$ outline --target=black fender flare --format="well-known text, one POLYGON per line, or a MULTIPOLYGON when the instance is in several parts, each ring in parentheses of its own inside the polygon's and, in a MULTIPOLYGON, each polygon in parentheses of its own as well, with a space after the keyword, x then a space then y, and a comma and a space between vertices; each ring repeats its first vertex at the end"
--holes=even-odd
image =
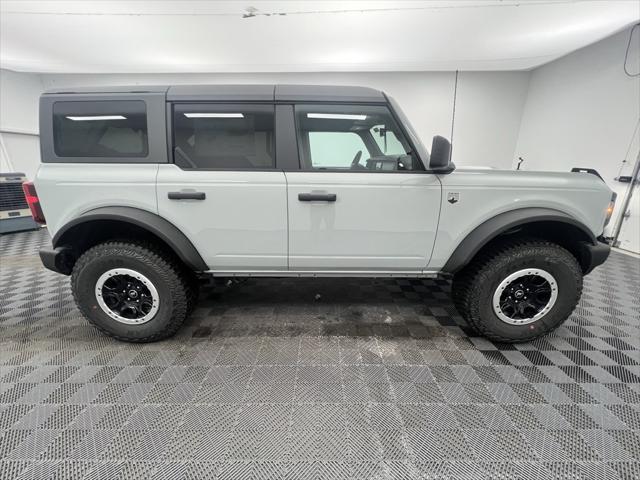
POLYGON ((73 228, 79 225, 94 221, 106 220, 115 221, 131 224, 144 229, 153 234, 165 242, 188 267, 195 271, 207 271, 208 267, 195 247, 182 231, 165 219, 151 212, 133 207, 115 206, 113 207, 101 207, 88 211, 69 222, 59 229, 53 237, 52 242, 54 248, 61 247, 71 242, 69 237, 73 228))
POLYGON ((443 268, 443 272, 452 273, 457 272, 469 263, 482 247, 498 236, 510 230, 530 223, 541 222, 555 222, 576 227, 584 234, 584 238, 580 239, 594 245, 598 243, 596 237, 587 226, 573 217, 561 211, 549 208, 531 207, 512 210, 499 214, 485 221, 469 233, 458 245, 451 255, 443 268))

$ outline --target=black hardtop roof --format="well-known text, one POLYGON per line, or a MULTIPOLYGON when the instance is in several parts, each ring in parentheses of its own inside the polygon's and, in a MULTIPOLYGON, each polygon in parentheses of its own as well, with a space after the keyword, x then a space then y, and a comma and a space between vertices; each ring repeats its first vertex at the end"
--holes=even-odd
POLYGON ((50 89, 45 91, 45 95, 65 94, 140 93, 165 93, 168 101, 268 101, 343 102, 352 102, 377 103, 386 101, 383 92, 367 87, 347 86, 311 85, 273 85, 248 84, 244 85, 186 85, 164 86, 145 86, 75 87, 50 89))

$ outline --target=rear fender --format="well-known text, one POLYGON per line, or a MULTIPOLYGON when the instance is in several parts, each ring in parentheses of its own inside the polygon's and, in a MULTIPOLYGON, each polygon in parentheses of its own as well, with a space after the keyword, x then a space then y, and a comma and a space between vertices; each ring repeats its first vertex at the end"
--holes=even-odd
POLYGON ((65 225, 58 230, 52 240, 53 249, 73 244, 73 234, 75 227, 91 222, 105 220, 120 222, 137 226, 156 236, 172 249, 179 258, 193 271, 206 271, 208 268, 201 256, 189 239, 174 225, 165 219, 153 213, 133 207, 101 207, 86 212, 65 225))

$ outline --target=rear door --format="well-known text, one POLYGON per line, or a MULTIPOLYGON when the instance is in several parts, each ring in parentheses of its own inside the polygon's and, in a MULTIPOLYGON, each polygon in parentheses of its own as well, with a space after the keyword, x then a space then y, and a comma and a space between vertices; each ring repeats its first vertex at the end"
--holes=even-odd
POLYGON ((194 244, 211 270, 222 272, 235 272, 265 270, 287 270, 287 213, 286 180, 283 172, 276 169, 275 143, 275 109, 274 104, 174 103, 170 109, 173 163, 159 166, 157 182, 158 213, 183 231, 194 244))
POLYGON ((388 107, 383 105, 303 104, 294 107, 302 171, 287 171, 289 218, 289 266, 291 270, 312 270, 316 271, 418 273, 426 267, 433 247, 441 202, 441 186, 437 176, 426 172, 388 107))

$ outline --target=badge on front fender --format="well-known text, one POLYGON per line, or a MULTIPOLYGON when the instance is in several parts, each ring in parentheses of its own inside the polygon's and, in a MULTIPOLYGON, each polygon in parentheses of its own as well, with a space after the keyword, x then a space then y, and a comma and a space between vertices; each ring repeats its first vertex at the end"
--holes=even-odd
POLYGON ((449 192, 447 196, 447 200, 450 204, 454 204, 458 202, 459 200, 459 193, 457 192, 449 192))

